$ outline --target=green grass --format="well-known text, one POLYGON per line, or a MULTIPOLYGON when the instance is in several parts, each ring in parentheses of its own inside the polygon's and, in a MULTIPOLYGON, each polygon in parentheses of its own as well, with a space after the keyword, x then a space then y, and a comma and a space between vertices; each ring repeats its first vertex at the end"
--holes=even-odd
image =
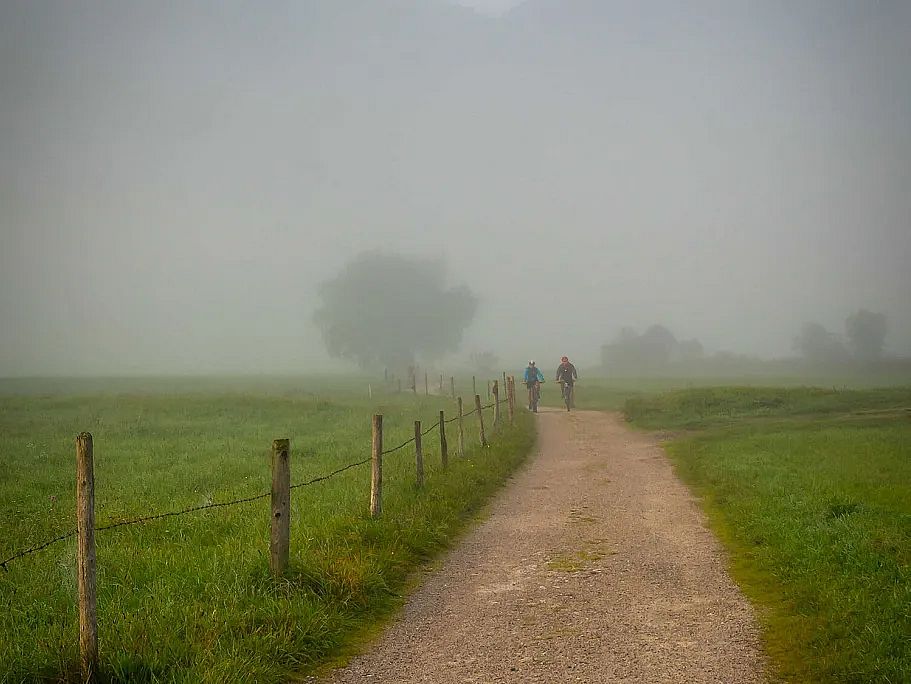
POLYGON ((729 424, 739 425, 748 420, 827 418, 836 417, 842 420, 857 420, 880 416, 911 414, 911 392, 906 388, 887 388, 872 390, 843 390, 807 387, 785 388, 750 387, 710 387, 668 392, 658 397, 639 397, 628 399, 623 408, 628 417, 641 427, 669 428, 699 428, 729 424))
POLYGON ((730 551, 733 576, 758 608, 768 652, 780 677, 792 682, 911 682, 911 411, 911 388, 837 392, 821 389, 713 388, 673 392, 655 397, 630 399, 626 414, 638 427, 688 431, 666 447, 681 476, 702 498, 711 523, 730 551))
MULTIPOLYGON (((275 581, 268 574, 269 499, 106 531, 97 534, 99 635, 103 681, 158 682, 279 682, 337 656, 399 604, 411 573, 446 546, 531 449, 533 438, 532 418, 522 412, 515 427, 498 430, 487 450, 477 447, 476 416, 466 420, 467 459, 456 458, 455 423, 449 425, 450 468, 441 470, 437 432, 424 438, 426 486, 421 492, 414 486, 414 451, 409 447, 384 458, 384 515, 379 521, 368 518, 369 465, 350 470, 330 480, 292 491, 291 558, 287 576, 275 581)), ((316 381, 308 392, 299 384, 264 385, 195 383, 172 395, 173 383, 148 380, 154 386, 116 385, 119 394, 107 393, 105 385, 74 384, 72 393, 41 395, 47 388, 0 398, 0 558, 74 527, 74 436, 83 429, 94 434, 97 525, 136 516, 258 494, 270 489, 270 440, 288 436, 292 442, 292 482, 300 482, 370 456, 370 414, 383 412, 386 449, 412 436, 414 418, 433 423, 440 408, 454 416, 453 400, 404 394, 366 397, 366 383, 316 381)), ((77 629, 74 543, 71 539, 11 563, 0 581, 0 682, 77 681, 77 629)))
MULTIPOLYGON (((726 393, 733 386, 747 391, 758 390, 767 390, 777 397, 780 390, 785 389, 798 393, 808 388, 813 388, 815 392, 870 389, 879 389, 869 385, 874 378, 863 376, 850 377, 835 375, 824 377, 800 376, 749 376, 717 378, 709 377, 603 377, 583 372, 580 382, 576 386, 576 404, 578 409, 597 410, 625 410, 628 400, 639 398, 647 400, 660 393, 677 392, 682 396, 701 397, 697 392, 690 393, 686 390, 703 390, 709 394, 720 389, 726 393)), ((542 405, 558 407, 562 405, 560 386, 549 379, 542 387, 542 405)), ((518 389, 523 392, 521 383, 518 389)))

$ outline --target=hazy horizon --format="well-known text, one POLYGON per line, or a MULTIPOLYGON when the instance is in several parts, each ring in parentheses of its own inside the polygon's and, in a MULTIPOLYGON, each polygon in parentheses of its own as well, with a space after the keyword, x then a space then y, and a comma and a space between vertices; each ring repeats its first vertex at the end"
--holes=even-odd
POLYGON ((491 349, 509 369, 532 357, 547 365, 564 353, 589 366, 621 328, 664 324, 681 339, 698 338, 706 348, 771 358, 792 355, 792 340, 807 320, 842 334, 845 316, 862 307, 888 315, 887 354, 911 356, 911 18, 909 2, 701 0, 684 7, 672 1, 525 0, 367 0, 159 5, 158 3, 5 2, 0 15, 0 376, 41 375, 265 373, 345 368, 327 355, 313 318, 319 286, 362 252, 376 250, 445 260, 448 283, 469 285, 480 301, 458 358, 491 349))

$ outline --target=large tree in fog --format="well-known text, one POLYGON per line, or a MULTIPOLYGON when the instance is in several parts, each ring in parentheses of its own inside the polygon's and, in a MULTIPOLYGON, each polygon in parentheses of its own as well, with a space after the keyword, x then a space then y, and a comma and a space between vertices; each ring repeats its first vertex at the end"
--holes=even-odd
POLYGON ((887 320, 885 314, 872 312, 865 309, 861 309, 845 318, 845 331, 849 346, 856 359, 867 361, 879 359, 882 355, 887 327, 887 320))
POLYGON ((329 353, 335 357, 352 360, 362 367, 377 365, 402 369, 419 357, 425 360, 433 359, 458 349, 465 329, 474 317, 477 299, 467 287, 447 288, 444 265, 441 260, 413 258, 374 252, 360 255, 344 267, 337 276, 322 284, 319 291, 322 303, 314 315, 329 353))

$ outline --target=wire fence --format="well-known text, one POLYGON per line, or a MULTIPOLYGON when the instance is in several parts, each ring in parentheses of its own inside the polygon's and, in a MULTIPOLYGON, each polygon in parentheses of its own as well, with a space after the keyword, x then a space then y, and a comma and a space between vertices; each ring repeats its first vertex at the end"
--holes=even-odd
MULTIPOLYGON (((189 507, 179 510, 153 514, 93 527, 96 532, 109 530, 197 512, 210 509, 223 508, 258 501, 272 496, 273 492, 269 491, 255 495, 223 502, 215 502, 189 507)), ((0 568, 8 572, 8 564, 22 558, 39 552, 57 543, 65 541, 75 536, 79 530, 75 528, 67 532, 28 548, 19 551, 0 562, 0 568)), ((370 463, 373 458, 369 457, 362 460, 348 464, 326 474, 298 483, 290 485, 289 490, 297 489, 326 481, 348 470, 370 463)), ((392 454, 415 442, 417 438, 413 436, 397 446, 383 451, 382 455, 392 454)), ((476 408, 468 412, 442 422, 446 424, 472 416, 477 412, 476 408)), ((420 433, 424 436, 441 426, 438 420, 420 433)), ((505 403, 509 399, 503 399, 480 407, 483 411, 493 407, 498 403, 505 403)))
MULTIPOLYGON (((413 436, 396 446, 381 452, 383 456, 400 450, 415 442, 416 438, 413 436)), ((477 412, 476 408, 459 416, 444 420, 444 424, 449 424, 462 418, 463 419, 473 415, 477 412)), ((421 436, 425 436, 434 430, 438 428, 440 424, 439 420, 421 432, 421 436)), ((481 407, 484 411, 496 405, 496 401, 481 407)), ((506 403, 508 399, 501 399, 499 403, 506 403)))

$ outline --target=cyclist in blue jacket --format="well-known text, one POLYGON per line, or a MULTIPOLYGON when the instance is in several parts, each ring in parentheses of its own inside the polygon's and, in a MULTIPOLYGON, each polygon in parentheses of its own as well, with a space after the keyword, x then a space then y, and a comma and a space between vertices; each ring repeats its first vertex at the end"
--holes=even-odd
POLYGON ((544 374, 537 368, 534 360, 530 360, 524 374, 524 381, 528 389, 529 405, 528 407, 530 411, 537 412, 539 397, 540 399, 540 385, 544 380, 544 374))

